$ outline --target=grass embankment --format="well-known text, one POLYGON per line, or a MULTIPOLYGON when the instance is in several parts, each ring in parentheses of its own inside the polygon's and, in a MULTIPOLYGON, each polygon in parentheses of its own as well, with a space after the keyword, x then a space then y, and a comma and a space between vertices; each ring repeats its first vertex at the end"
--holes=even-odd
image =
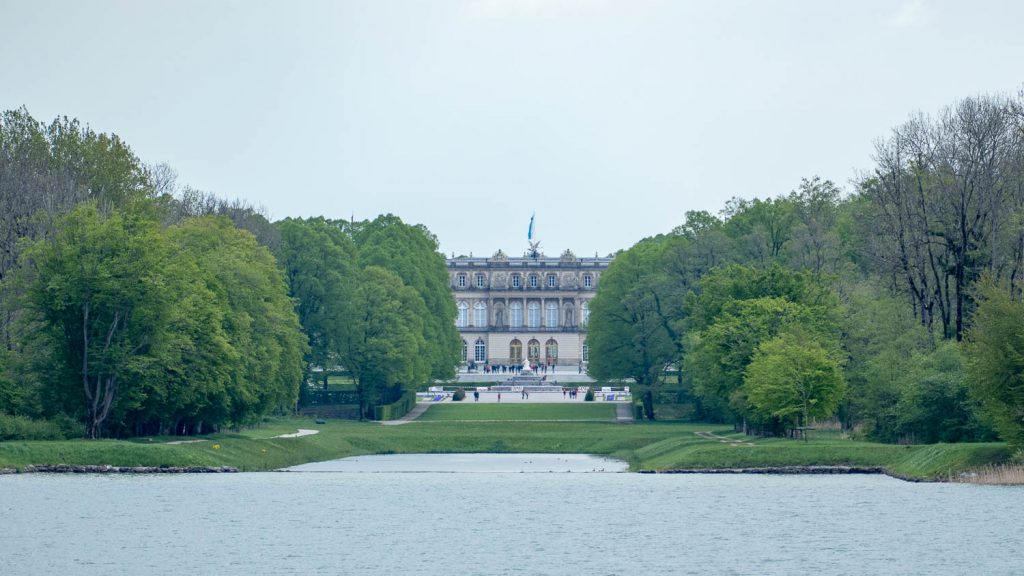
POLYGON ((370 422, 330 421, 320 426, 304 418, 274 418, 258 429, 207 436, 203 442, 177 445, 165 444, 177 438, 89 441, 0 442, 0 467, 22 467, 28 464, 106 464, 118 466, 232 466, 249 471, 275 469, 297 464, 363 454, 491 452, 583 453, 613 456, 628 461, 632 470, 665 470, 689 468, 721 468, 830 465, 879 466, 898 476, 915 479, 939 479, 1006 460, 1009 452, 1003 443, 977 444, 899 446, 850 441, 825 433, 806 442, 780 439, 751 439, 720 425, 662 422, 621 425, 611 423, 612 413, 606 412, 607 422, 592 421, 606 405, 533 405, 511 404, 505 406, 485 405, 435 405, 426 414, 434 417, 400 426, 385 426, 370 422), (299 428, 318 429, 320 434, 296 438, 272 438, 299 428))

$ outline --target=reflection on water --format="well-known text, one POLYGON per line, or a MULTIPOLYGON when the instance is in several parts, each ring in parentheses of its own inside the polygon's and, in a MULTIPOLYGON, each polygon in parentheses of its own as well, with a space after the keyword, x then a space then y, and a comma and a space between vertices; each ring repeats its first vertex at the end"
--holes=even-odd
POLYGON ((880 476, 769 476, 489 473, 285 473, 127 476, 79 475, 0 475, 0 575, 185 574, 531 575, 820 574, 1022 574, 1024 489, 948 484, 912 484, 880 476))
POLYGON ((580 454, 394 454, 390 455, 369 455, 300 465, 284 469, 291 472, 344 472, 377 473, 565 473, 628 472, 628 464, 620 460, 580 454))

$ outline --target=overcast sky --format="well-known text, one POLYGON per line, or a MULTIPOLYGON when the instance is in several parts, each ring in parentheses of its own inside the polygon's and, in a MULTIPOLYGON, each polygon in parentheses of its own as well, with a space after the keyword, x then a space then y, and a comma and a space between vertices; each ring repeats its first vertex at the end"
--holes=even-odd
POLYGON ((682 223, 686 210, 719 211, 729 197, 765 197, 788 193, 805 177, 819 175, 846 186, 857 171, 871 168, 872 142, 916 111, 934 112, 960 98, 985 93, 1014 93, 1024 85, 1024 2, 854 1, 664 1, 540 0, 295 2, 0 0, 0 109, 25 106, 40 121, 66 114, 124 138, 146 163, 166 162, 179 172, 179 183, 260 205, 275 219, 297 215, 363 219, 389 212, 433 230, 447 254, 523 253, 530 214, 536 212, 538 237, 549 256, 571 247, 578 255, 607 254, 682 223))

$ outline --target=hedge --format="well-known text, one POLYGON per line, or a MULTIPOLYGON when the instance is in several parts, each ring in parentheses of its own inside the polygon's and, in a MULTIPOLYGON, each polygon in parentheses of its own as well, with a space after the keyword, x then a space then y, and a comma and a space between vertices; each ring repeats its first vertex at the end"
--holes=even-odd
POLYGON ((414 390, 407 390, 400 399, 391 404, 373 407, 373 420, 394 420, 402 417, 414 408, 416 404, 416 394, 414 390))

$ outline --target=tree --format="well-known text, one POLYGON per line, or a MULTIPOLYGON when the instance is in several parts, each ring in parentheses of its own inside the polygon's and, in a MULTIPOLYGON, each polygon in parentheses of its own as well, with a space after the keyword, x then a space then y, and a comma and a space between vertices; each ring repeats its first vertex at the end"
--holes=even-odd
POLYGON ((1014 103, 995 96, 964 99, 933 118, 920 114, 895 129, 892 136, 876 143, 876 171, 861 183, 861 192, 870 199, 874 210, 871 219, 875 224, 874 254, 912 300, 921 323, 930 328, 937 323, 944 337, 961 339, 971 312, 970 286, 985 269, 996 275, 1020 271, 1022 229, 1007 206, 1021 206, 1021 142, 1019 128, 1010 115, 1014 103))
POLYGON ((383 215, 370 222, 359 223, 352 232, 359 252, 361 266, 378 266, 397 274, 404 284, 414 289, 419 295, 425 307, 422 323, 422 336, 427 346, 420 352, 429 367, 429 378, 436 380, 452 379, 460 359, 461 339, 455 326, 457 311, 451 289, 444 256, 438 250, 437 238, 421 225, 408 225, 395 215, 383 215))
POLYGON ((839 242, 835 230, 839 212, 840 192, 834 183, 816 176, 810 179, 802 179, 799 188, 790 194, 788 199, 793 207, 793 213, 797 222, 793 235, 792 259, 802 268, 817 273, 828 269, 833 271, 839 258, 839 242))
MULTIPOLYGON (((226 411, 223 418, 205 421, 216 425, 228 423, 236 426, 253 423, 268 412, 294 409, 303 373, 303 357, 307 347, 283 273, 267 248, 259 244, 251 233, 236 228, 227 217, 192 218, 170 230, 172 240, 180 250, 194 258, 202 272, 206 287, 215 295, 216 306, 222 311, 217 325, 204 328, 205 334, 195 334, 192 339, 201 343, 211 339, 215 328, 222 329, 225 342, 232 352, 224 354, 232 360, 227 366, 227 380, 222 384, 226 401, 221 408, 215 401, 209 407, 226 411)), ((201 427, 204 415, 193 410, 186 413, 190 424, 201 427)), ((202 364, 208 367, 217 366, 217 359, 207 357, 202 364)), ((190 366, 189 357, 171 364, 190 366)), ((208 355, 213 346, 201 346, 208 355)), ((220 396, 216 380, 211 385, 220 396)), ((218 320, 213 314, 209 320, 218 320)))
POLYGON ((276 252, 278 261, 284 271, 289 287, 289 295, 294 299, 296 312, 309 346, 306 359, 307 379, 311 377, 313 368, 319 368, 326 389, 328 381, 328 369, 338 364, 339 351, 346 348, 352 316, 355 312, 354 301, 359 269, 356 248, 351 238, 336 225, 321 218, 306 219, 287 219, 277 223, 281 242, 276 252))
POLYGON ((765 420, 778 419, 782 424, 791 428, 797 426, 809 426, 812 418, 827 418, 834 414, 845 392, 845 383, 839 363, 822 347, 815 340, 784 333, 759 345, 750 364, 746 369, 743 387, 753 414, 765 420))
POLYGON ((661 267, 664 242, 656 240, 644 240, 625 252, 619 254, 602 276, 597 293, 591 302, 587 338, 590 354, 588 370, 597 379, 633 378, 638 388, 642 391, 645 415, 649 420, 654 418, 652 387, 656 384, 667 366, 679 360, 678 350, 670 331, 671 323, 666 321, 670 310, 682 311, 682 301, 672 302, 658 291, 664 287, 664 271, 661 267))
POLYGON ((728 219, 724 227, 727 234, 732 237, 748 261, 763 266, 780 263, 785 259, 786 254, 785 250, 792 237, 794 225, 793 205, 787 198, 779 198, 761 200, 756 198, 751 201, 735 198, 728 203, 724 213, 728 219))
POLYGON ((101 217, 95 204, 84 204, 61 219, 53 237, 39 241, 28 249, 23 257, 32 273, 27 292, 29 306, 50 333, 66 365, 77 373, 81 398, 84 402, 88 435, 95 438, 102 435, 104 423, 119 396, 136 383, 140 372, 145 369, 146 355, 170 313, 176 295, 170 292, 162 275, 170 254, 155 222, 137 214, 112 213, 108 218, 101 217))
POLYGON ((759 345, 787 331, 795 331, 806 335, 830 351, 837 349, 841 308, 835 294, 811 274, 790 271, 777 267, 761 270, 735 265, 716 268, 702 277, 695 291, 687 297, 688 325, 689 329, 684 368, 693 380, 694 390, 700 399, 706 416, 717 420, 742 419, 751 416, 742 386, 745 371, 759 345))
POLYGON ((423 325, 426 312, 422 299, 414 289, 405 285, 397 274, 376 266, 371 266, 361 271, 354 301, 352 322, 348 328, 350 333, 339 353, 339 359, 352 375, 360 398, 360 418, 372 417, 372 405, 395 402, 407 390, 419 383, 426 381, 430 374, 430 364, 426 354, 427 345, 423 336, 423 325))
POLYGON ((969 385, 973 396, 979 401, 985 414, 989 417, 1000 436, 1015 449, 1024 449, 1024 329, 1024 303, 1011 297, 1003 287, 990 279, 982 283, 978 291, 979 304, 974 318, 974 325, 968 332, 965 346, 968 362, 969 385))

